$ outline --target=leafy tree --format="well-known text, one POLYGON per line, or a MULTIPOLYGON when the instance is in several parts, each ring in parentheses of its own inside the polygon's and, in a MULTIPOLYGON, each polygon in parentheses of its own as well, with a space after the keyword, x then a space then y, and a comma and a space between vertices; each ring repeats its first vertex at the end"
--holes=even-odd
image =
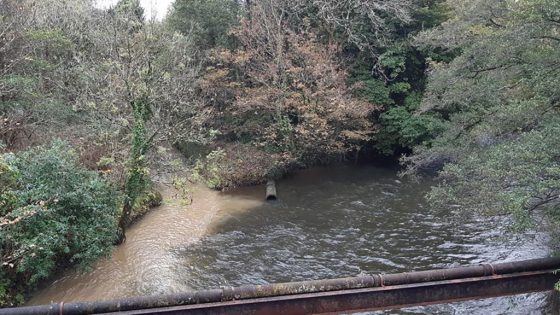
POLYGON ((201 85, 208 101, 212 106, 208 123, 220 132, 219 141, 225 143, 226 155, 233 165, 227 168, 233 172, 224 174, 227 178, 224 182, 235 185, 260 181, 278 172, 300 164, 312 164, 330 157, 342 155, 351 150, 357 150, 372 138, 373 126, 369 119, 370 114, 376 109, 375 105, 352 98, 350 91, 346 84, 347 76, 336 57, 340 55, 340 47, 334 43, 327 45, 323 44, 309 24, 293 25, 288 23, 299 12, 285 2, 269 1, 259 1, 252 4, 251 19, 243 20, 241 26, 232 32, 242 48, 234 51, 217 49, 212 55, 209 70, 201 85), (243 160, 238 162, 240 155, 232 155, 233 151, 246 153, 243 160), (242 172, 251 169, 244 177, 234 173, 242 172), (254 170, 260 170, 260 176, 252 176, 254 170), (246 149, 240 151, 240 142, 246 149), (261 158, 264 153, 270 158, 261 158), (237 150, 228 150, 233 146, 237 150))
POLYGON ((117 216, 117 198, 111 185, 96 173, 79 166, 76 153, 62 142, 55 142, 50 146, 39 147, 16 155, 8 154, 0 156, 0 260, 0 305, 14 305, 22 302, 23 298, 22 293, 32 288, 39 280, 47 278, 59 268, 74 265, 88 265, 110 250, 116 238, 117 216))
POLYGON ((69 42, 58 29, 45 30, 39 25, 44 18, 43 16, 34 16, 35 5, 31 3, 7 0, 0 3, 0 142, 4 142, 8 148, 15 148, 25 146, 38 126, 46 124, 53 115, 57 115, 59 119, 66 117, 57 105, 58 93, 53 93, 53 81, 48 80, 47 76, 56 75, 65 62, 61 59, 67 51, 66 46, 69 42))
POLYGON ((383 52, 379 47, 386 47, 393 42, 395 35, 395 24, 402 23, 406 24, 411 21, 411 12, 413 5, 412 1, 408 0, 385 1, 371 0, 353 0, 341 2, 334 0, 313 0, 309 1, 321 22, 329 31, 332 36, 337 38, 342 43, 365 54, 374 62, 370 67, 375 71, 383 72, 381 64, 382 60, 381 56, 383 52))
POLYGON ((367 50, 354 43, 349 43, 348 51, 355 51, 355 57, 351 63, 350 83, 354 85, 355 95, 377 104, 384 106, 378 120, 380 126, 375 142, 372 147, 376 152, 386 155, 393 155, 408 150, 415 145, 431 139, 437 132, 438 128, 433 117, 415 114, 424 91, 426 80, 426 58, 430 56, 436 58, 445 58, 440 51, 419 51, 412 43, 410 38, 421 31, 439 25, 449 17, 447 5, 441 0, 414 0, 399 8, 401 14, 392 18, 384 17, 383 37, 370 36, 374 32, 366 29, 358 29, 362 32, 367 32, 362 38, 367 39, 367 50))
POLYGON ((560 80, 560 38, 560 2, 548 0, 522 1, 493 0, 462 3, 449 2, 456 16, 438 28, 419 35, 416 42, 423 48, 447 51, 461 51, 460 55, 450 62, 433 62, 426 95, 419 112, 441 114, 444 131, 429 144, 415 148, 415 154, 404 159, 410 172, 448 162, 440 174, 443 183, 431 193, 431 199, 438 204, 455 203, 468 210, 485 212, 514 214, 526 226, 533 219, 558 217, 558 199, 560 195, 560 172, 557 136, 559 125, 560 91, 558 87, 560 80))
POLYGON ((420 94, 416 93, 407 96, 402 105, 390 107, 388 110, 380 115, 379 122, 381 126, 376 137, 376 142, 375 146, 378 151, 386 155, 392 155, 398 150, 404 148, 411 148, 417 145, 422 144, 426 145, 430 143, 435 135, 439 134, 443 128, 440 113, 418 114, 416 112, 420 104, 422 97, 420 94))
POLYGON ((97 128, 111 131, 116 135, 126 135, 121 141, 127 142, 129 146, 128 154, 121 159, 126 161, 126 172, 124 183, 125 199, 119 225, 121 230, 121 240, 124 240, 124 230, 130 221, 133 206, 148 186, 149 180, 147 154, 154 144, 163 141, 178 141, 192 134, 193 117, 197 116, 194 83, 197 69, 193 59, 194 51, 190 39, 179 34, 175 34, 156 22, 144 20, 138 1, 122 1, 102 19, 103 27, 91 35, 98 48, 96 52, 99 56, 94 59, 88 72, 94 79, 105 75, 109 79, 103 82, 90 82, 90 87, 82 96, 87 102, 87 109, 97 120, 97 128), (108 38, 104 38, 108 34, 113 34, 108 38), (100 58, 104 63, 96 62, 100 58))
POLYGON ((238 24, 242 12, 241 7, 237 1, 229 0, 178 0, 174 2, 167 22, 176 30, 186 35, 194 35, 194 42, 203 50, 220 46, 223 47, 231 47, 232 43, 230 36, 228 34, 229 30, 238 24))
MULTIPOLYGON (((121 183, 126 196, 121 229, 129 220, 129 206, 134 204, 141 187, 147 187, 148 175, 147 153, 154 144, 163 141, 178 141, 190 136, 203 138, 198 131, 202 128, 192 126, 198 114, 194 87, 197 69, 193 56, 195 51, 189 38, 173 32, 157 21, 144 21, 142 8, 137 0, 122 0, 112 9, 104 11, 95 8, 91 1, 83 0, 60 1, 46 0, 41 2, 25 1, 13 6, 10 17, 5 23, 9 36, 5 40, 11 59, 23 54, 3 75, 1 82, 16 83, 2 91, 0 135, 12 150, 21 132, 40 130, 42 140, 57 136, 66 137, 87 153, 89 143, 94 143, 96 150, 102 147, 107 158, 116 161, 114 179, 121 183), (25 27, 11 26, 16 21, 25 27), (131 181, 141 181, 142 185, 131 184, 131 181)), ((98 155, 89 164, 95 166, 104 155, 98 155)))
POLYGON ((116 13, 126 17, 126 18, 136 22, 139 24, 143 23, 145 18, 144 14, 144 10, 141 5, 139 0, 119 0, 113 9, 110 9, 111 12, 116 12, 116 13))
MULTIPOLYGON (((308 26, 317 36, 317 43, 327 45, 336 44, 340 46, 337 57, 342 57, 339 61, 342 68, 349 68, 348 84, 352 86, 354 95, 375 105, 383 105, 383 111, 390 111, 394 108, 395 112, 386 114, 385 118, 371 120, 381 124, 380 130, 386 130, 377 136, 374 146, 376 150, 386 154, 392 154, 431 137, 435 129, 429 117, 416 117, 404 103, 407 98, 423 93, 424 85, 425 55, 414 48, 409 41, 410 36, 426 28, 433 27, 448 18, 448 10, 441 0, 364 1, 360 0, 344 1, 319 0, 301 1, 284 0, 280 1, 259 0, 248 2, 243 2, 249 22, 263 25, 270 33, 265 37, 261 37, 257 45, 270 46, 269 54, 280 57, 285 33, 277 31, 280 24, 296 33, 308 26), (403 124, 390 122, 397 117, 411 120, 403 124), (349 63, 343 65, 342 59, 349 63), (277 47, 272 47, 276 43, 277 47)), ((232 13, 231 6, 236 5, 237 1, 203 1, 176 1, 174 10, 169 23, 184 33, 193 32, 202 33, 205 38, 215 38, 207 34, 214 33, 215 25, 219 25, 221 37, 231 33, 231 27, 237 24, 230 21, 222 12, 232 13), (201 26, 199 31, 194 30, 193 25, 201 26)), ((240 46, 246 45, 238 37, 229 35, 230 42, 240 46)), ((216 43, 209 45, 202 45, 204 49, 214 47, 216 43)), ((427 52, 431 55, 438 56, 438 52, 427 52)), ((231 50, 237 46, 226 45, 231 50)), ((241 76, 237 80, 245 80, 241 76)))

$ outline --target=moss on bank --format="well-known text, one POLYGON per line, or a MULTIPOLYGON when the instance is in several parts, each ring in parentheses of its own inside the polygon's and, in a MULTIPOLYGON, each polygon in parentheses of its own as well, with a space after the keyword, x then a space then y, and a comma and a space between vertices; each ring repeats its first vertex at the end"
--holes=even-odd
POLYGON ((136 201, 133 206, 129 224, 133 223, 139 219, 147 213, 153 208, 161 205, 163 199, 161 193, 157 190, 152 186, 138 197, 136 201))

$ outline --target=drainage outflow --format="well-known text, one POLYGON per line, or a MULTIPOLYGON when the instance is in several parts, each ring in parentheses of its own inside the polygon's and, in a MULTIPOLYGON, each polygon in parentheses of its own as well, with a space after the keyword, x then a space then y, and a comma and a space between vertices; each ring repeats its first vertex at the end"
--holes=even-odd
POLYGON ((266 200, 268 201, 272 201, 277 200, 277 197, 276 184, 274 180, 270 180, 267 182, 266 189, 266 200))

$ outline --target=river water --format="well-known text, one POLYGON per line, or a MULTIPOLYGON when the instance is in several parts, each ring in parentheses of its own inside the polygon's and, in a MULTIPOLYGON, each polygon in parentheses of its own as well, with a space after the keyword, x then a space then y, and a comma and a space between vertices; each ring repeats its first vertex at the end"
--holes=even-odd
MULTIPOLYGON (((68 271, 51 284, 34 295, 29 304, 34 305, 55 302, 85 301, 143 295, 162 294, 224 286, 345 277, 371 273, 387 273, 450 267, 462 265, 530 259, 549 255, 547 234, 542 233, 510 234, 506 228, 507 219, 502 217, 484 218, 456 213, 453 209, 435 212, 427 207, 423 196, 432 183, 428 178, 415 182, 398 178, 394 169, 365 166, 340 166, 331 168, 316 168, 300 172, 278 182, 278 202, 264 202, 264 186, 245 187, 228 193, 221 193, 198 187, 194 193, 194 203, 188 207, 173 199, 172 193, 164 188, 165 204, 150 213, 128 231, 126 243, 116 248, 111 257, 100 261, 91 272, 68 271)), ((386 313, 403 314, 548 314, 548 294, 529 294, 518 296, 405 309, 386 313)))

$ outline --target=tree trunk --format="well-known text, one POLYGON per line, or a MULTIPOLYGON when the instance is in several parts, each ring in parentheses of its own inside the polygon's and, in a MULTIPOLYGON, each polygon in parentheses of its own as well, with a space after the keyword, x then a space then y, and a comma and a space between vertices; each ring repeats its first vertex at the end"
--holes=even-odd
POLYGON ((126 235, 125 233, 132 210, 132 204, 130 200, 127 200, 124 205, 123 208, 119 221, 118 226, 118 237, 115 244, 116 245, 124 243, 126 240, 126 235))

